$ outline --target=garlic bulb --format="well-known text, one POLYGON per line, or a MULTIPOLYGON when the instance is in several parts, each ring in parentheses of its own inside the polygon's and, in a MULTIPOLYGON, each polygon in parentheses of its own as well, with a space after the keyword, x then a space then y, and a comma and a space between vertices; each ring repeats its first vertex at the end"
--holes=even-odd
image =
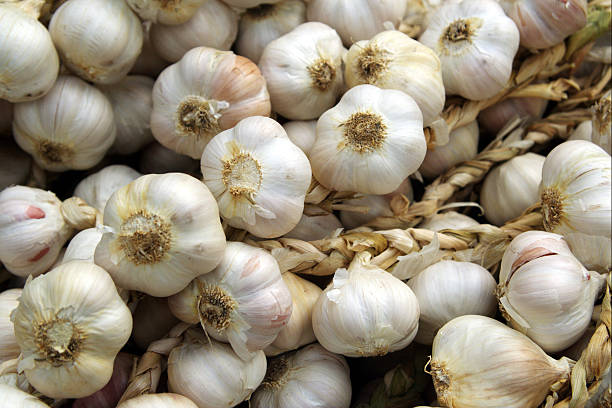
POLYGON ((142 20, 169 25, 174 25, 183 23, 189 20, 195 14, 197 9, 208 0, 174 0, 170 1, 166 0, 125 0, 131 8, 142 20))
POLYGON ((530 49, 539 49, 546 48, 556 45, 587 24, 587 0, 497 0, 506 13, 516 24, 520 33, 520 45, 530 49))
POLYGON ((198 406, 189 399, 179 394, 167 393, 159 393, 155 394, 144 394, 125 401, 118 405, 117 408, 198 408, 198 406))
POLYGON ((302 0, 284 0, 273 4, 263 4, 246 10, 242 15, 240 19, 239 31, 236 46, 237 53, 246 57, 257 64, 264 49, 268 43, 280 37, 306 21, 306 6, 302 0))
POLYGON ((199 276, 182 291, 169 299, 169 308, 175 316, 188 323, 200 323, 209 335, 216 340, 230 343, 236 354, 245 360, 251 358, 253 354, 271 344, 288 321, 292 310, 292 300, 290 291, 282 278, 275 258, 264 250, 237 242, 229 242, 220 264, 212 272, 199 276))
POLYGON ((11 135, 12 128, 13 112, 13 104, 6 100, 0 99, 0 136, 11 135))
POLYGON ((586 268, 607 271, 612 264, 611 256, 611 158, 605 151, 593 143, 585 141, 567 141, 554 148, 547 156, 542 171, 542 181, 540 187, 540 198, 542 202, 542 213, 544 217, 544 226, 547 231, 563 235, 567 241, 573 253, 583 264, 586 268))
POLYGON ((452 131, 449 136, 450 140, 447 144, 433 148, 428 150, 419 171, 426 178, 434 178, 440 175, 455 165, 474 158, 478 152, 478 146, 479 134, 478 123, 474 120, 468 124, 452 131))
POLYGON ((396 89, 404 92, 413 98, 416 102, 423 115, 424 126, 430 125, 440 114, 444 106, 445 96, 440 60, 436 54, 429 48, 399 31, 385 31, 376 35, 368 41, 359 41, 353 44, 349 50, 345 60, 345 76, 347 85, 351 87, 361 84, 370 84, 386 89, 396 89))
POLYGON ((342 228, 342 225, 336 216, 330 213, 326 213, 322 215, 309 215, 303 214, 297 225, 290 231, 283 236, 285 237, 299 239, 305 241, 313 241, 326 238, 333 234, 337 229, 342 228))
POLYGON ((141 176, 140 173, 125 165, 110 165, 97 172, 86 177, 77 184, 74 192, 74 196, 80 197, 90 205, 102 212, 109 198, 114 192, 141 176))
POLYGON ((18 357, 20 353, 20 348, 14 335, 13 324, 10 319, 11 312, 18 306, 19 302, 18 300, 22 293, 22 289, 9 289, 0 293, 0 364, 4 362, 18 357))
POLYGON ((116 84, 99 87, 112 104, 117 131, 116 137, 112 151, 121 154, 132 154, 154 140, 150 128, 150 119, 152 107, 152 91, 154 82, 150 77, 133 75, 126 77, 116 84))
POLYGON ((354 42, 361 40, 368 40, 380 32, 389 29, 390 22, 394 27, 398 27, 401 20, 405 13, 407 6, 407 0, 360 0, 356 3, 352 0, 308 0, 307 17, 309 21, 320 21, 330 26, 336 30, 342 39, 345 45, 349 46, 354 42))
POLYGON ((250 400, 250 405, 254 408, 316 407, 325 407, 346 408, 350 406, 352 391, 348 365, 343 357, 332 353, 317 344, 312 344, 294 353, 277 357, 270 361, 265 378, 250 400))
POLYGON ((424 219, 418 227, 421 228, 437 232, 446 229, 462 229, 474 227, 480 225, 477 221, 470 217, 463 214, 452 211, 448 211, 443 213, 438 213, 430 217, 424 219))
POLYGON ((11 102, 22 102, 36 99, 46 94, 52 87, 58 75, 59 69, 59 59, 50 35, 44 25, 15 6, 7 4, 0 4, 0 36, 3 40, 0 45, 0 55, 2 55, 0 67, 0 99, 5 99, 11 102))
POLYGON ((542 178, 542 168, 544 164, 545 157, 534 153, 528 153, 515 157, 491 170, 486 177, 481 190, 481 203, 488 221, 499 226, 519 216, 530 206, 538 202, 538 188, 542 178))
POLYGON ((195 160, 188 156, 183 155, 165 147, 157 142, 153 142, 144 149, 141 153, 139 165, 140 171, 144 174, 154 173, 159 174, 174 172, 185 173, 194 175, 199 172, 199 161, 195 160))
POLYGON ((236 125, 242 118, 258 115, 268 116, 270 112, 270 102, 265 80, 256 65, 247 59, 229 52, 220 51, 204 47, 199 47, 188 51, 178 63, 172 65, 162 72, 156 81, 153 92, 153 109, 151 119, 151 127, 154 137, 163 145, 179 153, 188 155, 195 159, 200 159, 205 146, 214 135, 236 125))
POLYGON ((219 408, 232 407, 249 398, 251 394, 261 382, 265 375, 267 365, 264 353, 260 351, 256 352, 253 357, 247 360, 243 360, 236 355, 230 346, 216 341, 207 339, 202 331, 190 330, 186 335, 187 339, 183 344, 173 349, 168 357, 168 387, 171 392, 176 392, 189 398, 200 408, 219 408))
POLYGON ((77 233, 70 241, 64 253, 62 263, 68 262, 72 260, 80 260, 94 263, 94 256, 96 247, 102 238, 103 232, 101 229, 95 228, 88 228, 77 233))
POLYGON ((502 8, 493 0, 465 0, 458 2, 446 2, 432 14, 428 27, 418 40, 434 50, 441 60, 444 86, 447 94, 457 94, 471 100, 483 100, 493 96, 503 89, 510 77, 513 59, 519 47, 519 32, 513 21, 506 16, 502 8))
POLYGON ((495 293, 496 281, 486 269, 479 265, 468 262, 449 261, 438 262, 426 268, 414 277, 408 281, 408 285, 417 297, 420 311, 419 326, 415 341, 423 344, 430 345, 439 329, 453 318, 464 315, 480 315, 494 317, 497 307, 495 293))
POLYGON ((0 395, 2 395, 2 402, 6 407, 27 408, 49 408, 49 406, 30 394, 21 390, 16 387, 0 383, 0 395))
POLYGON ((310 184, 311 172, 309 161, 303 152, 289 140, 281 125, 268 117, 253 116, 242 120, 233 128, 223 132, 213 138, 206 147, 202 155, 201 166, 203 180, 217 200, 221 216, 233 227, 245 229, 255 236, 266 238, 278 237, 292 230, 298 223, 302 214, 306 192, 310 184))
POLYGON ((610 155, 612 151, 612 90, 608 90, 598 101, 593 107, 593 126, 592 141, 596 144, 601 147, 610 155))
POLYGON ((127 387, 135 357, 129 353, 120 352, 114 360, 113 373, 108 383, 103 388, 89 396, 75 400, 71 408, 115 408, 124 391, 127 387))
POLYGON ((310 121, 292 121, 286 122, 283 126, 290 140, 304 152, 308 157, 316 138, 316 128, 317 120, 312 120, 310 121))
POLYGON ((541 98, 507 98, 481 111, 478 117, 478 121, 482 128, 488 133, 492 135, 496 134, 512 119, 516 117, 534 119, 541 118, 546 108, 548 100, 541 98))
POLYGON ((143 43, 142 50, 135 63, 130 71, 130 74, 139 75, 146 75, 155 78, 170 64, 159 56, 152 46, 150 39, 150 32, 152 24, 151 22, 142 22, 143 36, 143 43))
POLYGON ((275 339, 264 351, 267 356, 275 356, 284 352, 296 349, 304 345, 315 342, 316 340, 312 326, 312 310, 322 291, 318 286, 290 272, 284 272, 282 276, 283 280, 289 289, 292 300, 292 313, 287 323, 280 331, 275 339))
POLYGON ((151 27, 150 36, 151 43, 158 54, 167 61, 174 62, 179 61, 187 51, 195 47, 203 46, 223 50, 229 50, 237 35, 239 15, 220 0, 206 0, 189 20, 179 25, 171 25, 155 24, 151 27))
POLYGON ((548 356, 534 343, 522 334, 491 318, 482 316, 468 315, 453 319, 439 330, 434 340, 430 368, 440 405, 457 408, 480 407, 495 407, 516 408, 537 407, 545 398, 551 386, 560 381, 569 381, 570 368, 567 359, 556 360, 548 356))
POLYGON ((145 175, 116 191, 107 202, 104 212, 105 231, 95 251, 95 262, 109 272, 119 287, 130 290, 137 290, 153 296, 162 297, 177 293, 187 286, 192 279, 215 268, 222 258, 225 247, 225 236, 219 219, 217 206, 207 187, 193 177, 178 172, 161 175, 145 175))
POLYGON ((136 345, 142 349, 147 349, 150 343, 164 337, 179 321, 171 312, 166 298, 158 298, 147 296, 144 299, 140 300, 134 312, 134 317, 133 338, 136 345))
POLYGON ((38 391, 52 398, 78 398, 88 396, 102 388, 111 378, 115 356, 128 340, 132 327, 132 318, 129 310, 117 292, 115 285, 106 271, 94 264, 82 261, 73 261, 62 265, 26 283, 17 308, 12 315, 15 333, 23 357, 19 364, 19 371, 24 370, 28 380, 38 391))
POLYGON ((11 185, 20 184, 25 184, 29 176, 32 163, 32 158, 21 150, 11 139, 2 141, 2 147, 0 150, 0 191, 11 185))
POLYGON ((348 270, 343 268, 336 270, 332 282, 322 293, 314 307, 312 315, 314 333, 319 343, 329 351, 351 357, 380 356, 406 347, 414 338, 418 330, 419 306, 416 296, 405 283, 379 267, 369 264, 369 253, 363 252, 357 254, 349 266, 348 270))
POLYGON ((584 140, 592 142, 592 138, 593 124, 592 120, 588 120, 583 122, 576 126, 568 138, 568 140, 584 140))
POLYGON ((337 105, 323 114, 317 122, 317 138, 310 154, 310 158, 314 177, 322 184, 328 188, 339 191, 352 191, 367 194, 387 194, 396 189, 408 176, 416 171, 423 161, 426 151, 426 143, 423 131, 422 115, 416 103, 411 97, 400 91, 381 89, 371 85, 359 85, 348 90, 337 105))
POLYGON ((116 135, 116 128, 111 104, 102 92, 77 77, 60 75, 51 90, 43 97, 34 101, 17 104, 14 111, 13 133, 16 141, 22 149, 31 154, 37 164, 45 170, 60 171, 71 169, 81 170, 91 168, 99 162, 113 143, 116 135))

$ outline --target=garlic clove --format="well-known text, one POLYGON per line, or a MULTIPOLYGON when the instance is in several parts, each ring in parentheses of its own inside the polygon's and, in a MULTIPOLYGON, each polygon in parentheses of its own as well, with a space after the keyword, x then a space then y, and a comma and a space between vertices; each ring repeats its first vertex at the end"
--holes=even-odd
POLYGON ((73 195, 81 198, 101 212, 103 212, 106 204, 111 195, 120 188, 126 185, 141 176, 140 173, 125 165, 110 165, 97 172, 86 177, 77 184, 73 195))
POLYGON ((448 212, 438 213, 430 217, 425 218, 418 227, 438 232, 447 229, 457 229, 459 230, 474 227, 480 225, 477 221, 470 217, 463 214, 452 211, 446 211, 448 212))
POLYGON ((10 319, 11 312, 18 306, 19 302, 18 300, 22 293, 22 289, 9 289, 0 293, 0 364, 4 362, 18 357, 20 353, 20 348, 14 333, 13 324, 10 319))
POLYGON ((170 2, 163 0, 125 0, 131 9, 143 20, 161 24, 174 25, 183 23, 191 19, 201 5, 208 0, 182 0, 170 2))
POLYGON ((305 241, 314 241, 330 237, 335 231, 342 227, 342 225, 336 216, 330 213, 326 213, 322 215, 309 215, 303 214, 297 225, 290 231, 283 236, 286 238, 293 238, 305 241))
POLYGON ((94 258, 95 250, 103 235, 103 231, 97 228, 90 228, 81 231, 74 236, 70 241, 63 255, 62 262, 60 263, 65 263, 74 260, 80 260, 94 263, 94 258))
POLYGON ((150 343, 164 337, 179 321, 171 312, 169 307, 167 298, 159 298, 148 296, 140 300, 134 312, 134 324, 132 336, 136 345, 142 349, 147 349, 150 343))
POLYGON ((198 406, 189 399, 179 394, 167 393, 159 393, 155 394, 143 394, 125 401, 118 405, 117 408, 198 408, 198 406))

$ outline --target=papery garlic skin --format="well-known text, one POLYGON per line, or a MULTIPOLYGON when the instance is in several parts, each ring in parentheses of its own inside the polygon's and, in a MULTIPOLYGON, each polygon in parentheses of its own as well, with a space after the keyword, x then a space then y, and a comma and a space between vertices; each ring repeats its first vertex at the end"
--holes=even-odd
POLYGON ((266 375, 262 383, 252 396, 250 403, 253 408, 320 407, 348 408, 350 405, 352 392, 348 365, 342 356, 329 352, 318 344, 312 344, 293 353, 276 357, 270 361, 266 375))
POLYGON ((315 119, 328 109, 332 107, 344 89, 342 66, 342 59, 346 51, 339 36, 332 28, 317 22, 308 22, 300 25, 288 33, 270 42, 265 48, 258 63, 266 82, 274 111, 291 120, 308 120, 315 119))
POLYGON ((0 191, 11 185, 22 184, 26 184, 31 168, 32 162, 32 158, 21 150, 12 140, 2 140, 2 147, 0 150, 0 191))
POLYGON ((474 227, 480 225, 477 221, 470 217, 463 214, 452 211, 448 211, 443 213, 438 213, 430 217, 426 218, 419 224, 419 228, 426 229, 437 232, 446 229, 457 229, 459 230, 474 227))
POLYGON ((510 77, 513 59, 519 47, 519 32, 513 21, 506 16, 502 8, 493 0, 465 0, 445 3, 432 14, 428 27, 418 40, 435 51, 441 62, 445 90, 448 95, 456 94, 471 100, 483 100, 493 96, 503 89, 510 77))
POLYGON ((317 138, 309 156, 311 163, 314 177, 327 188, 339 191, 352 191, 367 194, 387 194, 396 189, 408 176, 416 171, 423 161, 426 151, 426 145, 423 129, 422 114, 413 98, 400 91, 383 89, 368 84, 355 86, 345 93, 338 104, 321 115, 317 123, 317 138))
POLYGON ((19 302, 18 300, 22 293, 22 289, 9 289, 0 293, 0 364, 4 362, 18 357, 20 353, 20 347, 14 334, 13 325, 10 319, 11 312, 18 306, 19 302))
POLYGON ((54 13, 49 26, 49 31, 64 64, 72 71, 84 79, 96 83, 106 84, 118 82, 130 71, 142 49, 143 39, 143 33, 140 21, 123 0, 72 0, 61 5, 54 13))
POLYGON ((502 129, 511 119, 516 117, 534 119, 541 118, 546 108, 548 101, 542 98, 507 98, 481 111, 478 117, 478 121, 482 128, 489 134, 494 135, 502 129))
POLYGON ((313 241, 323 239, 331 236, 334 232, 343 226, 336 216, 330 213, 322 215, 313 215, 311 216, 303 214, 298 223, 293 229, 284 235, 285 238, 293 238, 305 241, 313 241))
POLYGON ((278 237, 292 230, 300 220, 303 211, 305 195, 311 181, 311 171, 308 159, 304 153, 289 140, 282 126, 272 119, 265 117, 256 116, 243 119, 234 127, 215 136, 207 145, 202 155, 201 164, 203 180, 217 200, 221 216, 233 227, 245 229, 255 236, 266 238, 278 237))
POLYGON ((253 353, 263 349, 272 343, 280 331, 288 323, 292 310, 292 298, 289 289, 282 278, 275 258, 264 250, 237 242, 229 242, 221 263, 211 272, 197 277, 185 289, 169 299, 169 307, 173 314, 180 319, 189 323, 200 323, 209 336, 217 340, 230 343, 233 349, 240 358, 247 360, 253 357, 253 353))
POLYGON ((155 24, 151 27, 150 36, 151 43, 158 54, 167 61, 174 62, 179 61, 187 51, 195 47, 203 46, 221 50, 229 50, 237 35, 239 15, 220 0, 206 0, 189 20, 179 25, 173 25, 155 24))
POLYGON ((283 126, 290 140, 304 152, 308 157, 316 138, 316 128, 317 120, 312 120, 310 121, 292 121, 286 122, 283 126))
POLYGON ((131 8, 142 20, 169 25, 174 25, 183 23, 189 20, 195 14, 197 9, 208 0, 174 0, 170 1, 164 0, 126 0, 126 2, 131 8))
POLYGON ((179 394, 167 393, 158 393, 154 394, 143 394, 125 401, 118 405, 117 408, 198 408, 198 406, 189 399, 179 394))
POLYGON ((253 357, 247 360, 243 360, 236 355, 230 346, 216 341, 207 339, 201 331, 190 330, 187 341, 172 350, 168 358, 168 387, 171 392, 175 392, 187 397, 197 404, 198 408, 219 408, 232 407, 247 399, 261 382, 265 375, 267 365, 265 356, 262 351, 255 352, 253 357))
POLYGON ((62 264, 74 260, 80 260, 94 263, 94 258, 95 250, 103 235, 103 230, 96 228, 88 228, 77 233, 70 241, 63 255, 62 264))
POLYGON ((351 87, 361 84, 370 84, 385 89, 396 89, 404 92, 413 98, 416 102, 423 115, 424 126, 427 126, 439 116, 444 106, 445 96, 440 60, 436 54, 429 48, 399 31, 385 31, 374 36, 368 41, 358 41, 351 46, 345 58, 345 77, 347 85, 351 87))
POLYGON ((168 148, 196 159, 200 159, 207 143, 218 133, 234 126, 244 118, 257 115, 268 116, 271 110, 269 95, 266 86, 266 82, 256 65, 247 59, 229 52, 219 51, 211 48, 197 47, 187 52, 178 63, 172 65, 162 72, 156 81, 153 92, 153 109, 151 117, 151 128, 155 139, 168 148))
POLYGON ((115 408, 123 393, 127 387, 131 374, 132 368, 135 362, 135 356, 121 351, 114 360, 113 373, 108 383, 103 388, 89 396, 73 401, 72 408, 115 408))
POLYGON ((188 156, 183 155, 169 149, 157 142, 153 142, 143 150, 140 155, 139 170, 144 174, 148 174, 152 173, 159 174, 175 172, 190 174, 192 175, 199 174, 199 168, 200 164, 198 160, 195 160, 188 156))
POLYGON ((128 166, 122 165, 110 165, 97 172, 90 175, 81 180, 75 189, 73 195, 82 198, 90 205, 102 212, 110 196, 116 191, 142 175, 128 166))
POLYGON ((179 321, 171 312, 169 308, 167 298, 159 298, 147 296, 139 302, 134 312, 134 324, 132 336, 136 345, 142 349, 146 350, 150 343, 164 337, 179 321))
POLYGON ((34 101, 21 103, 15 106, 13 126, 14 138, 21 148, 32 155, 37 164, 44 169, 50 171, 81 170, 90 168, 99 163, 116 138, 116 128, 111 104, 101 91, 74 76, 60 75, 52 88, 44 97, 34 101))
POLYGON ((455 408, 492 407, 522 408, 539 406, 549 392, 549 388, 556 382, 569 380, 570 367, 566 360, 556 360, 546 355, 543 350, 524 335, 491 318, 483 316, 467 315, 453 319, 439 330, 434 340, 430 365, 430 369, 440 404, 446 406, 455 408))
POLYGON ((5 99, 11 102, 22 102, 36 99, 46 94, 52 87, 58 75, 59 69, 59 58, 47 29, 39 21, 23 12, 17 7, 7 4, 0 4, 0 38, 3 38, 0 49, 0 99, 5 99))
POLYGON ((0 394, 3 398, 3 404, 8 407, 27 408, 49 408, 49 406, 41 401, 39 399, 28 393, 23 391, 16 387, 0 383, 0 394))
POLYGON ((516 157, 494 168, 486 177, 482 187, 480 200, 487 220, 498 226, 521 215, 527 208, 538 201, 538 190, 541 180, 542 168, 546 157, 533 153, 527 153, 516 157))
POLYGON ((160 175, 145 175, 116 191, 107 202, 104 212, 105 232, 95 251, 95 262, 107 270, 120 288, 131 290, 136 290, 158 297, 170 296, 182 290, 198 275, 211 271, 220 261, 225 249, 225 238, 214 199, 204 184, 192 177, 178 172, 160 175))
POLYGON ((130 337, 132 326, 131 313, 119 295, 111 278, 103 269, 92 263, 81 261, 73 261, 55 268, 49 272, 30 281, 25 285, 18 307, 12 315, 16 335, 23 357, 19 364, 19 370, 24 370, 28 380, 38 391, 52 398, 78 398, 88 396, 102 388, 112 376, 114 358, 130 337))

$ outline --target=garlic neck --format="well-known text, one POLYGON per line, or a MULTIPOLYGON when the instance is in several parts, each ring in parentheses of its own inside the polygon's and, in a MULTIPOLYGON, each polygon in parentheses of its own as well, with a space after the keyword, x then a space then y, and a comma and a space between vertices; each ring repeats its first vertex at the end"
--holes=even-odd
POLYGON ((120 247, 127 258, 136 265, 153 264, 161 261, 169 250, 171 246, 172 237, 170 224, 161 217, 145 210, 139 210, 126 219, 121 225, 118 240, 120 247))
POLYGON ((345 141, 345 145, 359 153, 370 153, 377 150, 382 146, 387 134, 387 128, 381 116, 377 114, 369 112, 356 112, 351 115, 348 120, 340 125, 343 129, 343 133, 345 141))
POLYGON ((203 284, 200 289, 200 294, 197 301, 197 306, 199 318, 202 324, 210 326, 220 332, 228 327, 232 321, 231 314, 237 306, 236 303, 228 293, 219 287, 203 284))
POLYGON ((180 103, 177 109, 177 125, 185 134, 199 138, 203 134, 215 134, 221 131, 218 121, 222 115, 222 111, 228 109, 230 104, 225 101, 208 100, 198 96, 188 96, 180 103))
POLYGON ((317 89, 323 91, 327 90, 332 83, 333 83, 336 76, 336 69, 331 61, 325 58, 320 58, 311 65, 307 67, 309 73, 312 80, 312 86, 317 89))
POLYGON ((59 366, 65 363, 74 362, 82 345, 83 339, 79 330, 73 322, 65 318, 60 318, 56 316, 54 319, 38 323, 35 327, 35 341, 40 353, 48 362, 54 366, 59 366))

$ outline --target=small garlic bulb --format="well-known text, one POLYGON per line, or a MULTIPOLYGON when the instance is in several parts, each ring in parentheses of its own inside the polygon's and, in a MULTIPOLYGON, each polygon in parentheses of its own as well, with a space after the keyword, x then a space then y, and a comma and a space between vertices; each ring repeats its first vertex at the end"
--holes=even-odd
POLYGON ((28 380, 38 391, 52 398, 78 398, 88 396, 102 388, 111 378, 115 356, 129 339, 132 327, 132 318, 129 310, 117 292, 115 285, 106 271, 94 264, 82 261, 73 261, 62 265, 26 283, 17 308, 12 315, 16 337, 23 356, 18 368, 24 371, 28 380))
POLYGON ((478 122, 487 134, 495 135, 512 119, 516 117, 534 119, 541 118, 546 108, 548 100, 541 98, 507 98, 481 111, 478 117, 478 122))
POLYGON ((213 340, 207 339, 203 333, 192 329, 186 333, 186 342, 172 350, 168 358, 168 387, 170 391, 186 396, 194 402, 200 408, 219 408, 232 407, 249 398, 253 391, 259 386, 265 375, 267 365, 265 356, 262 351, 256 352, 253 357, 247 360, 243 360, 236 355, 230 346, 213 340))
POLYGON ((137 75, 146 75, 150 77, 155 78, 170 64, 159 56, 152 46, 150 39, 150 32, 152 24, 151 22, 142 22, 143 36, 143 45, 142 50, 131 70, 130 69, 130 74, 137 75))
POLYGON ((233 227, 245 229, 255 236, 266 238, 278 237, 292 230, 300 220, 303 211, 305 195, 311 181, 311 171, 309 161, 303 152, 289 140, 282 126, 270 118, 258 116, 242 119, 235 127, 216 135, 206 147, 202 155, 201 166, 203 180, 217 200, 221 216, 233 227))
POLYGON ((141 153, 139 164, 139 170, 144 174, 150 174, 152 173, 159 174, 175 172, 194 175, 199 172, 200 165, 199 161, 178 153, 162 145, 157 142, 153 142, 144 149, 141 153))
POLYGON ((290 291, 282 278, 275 258, 263 249, 257 248, 238 242, 229 242, 220 264, 211 272, 197 277, 184 290, 169 298, 169 308, 175 316, 188 323, 200 323, 209 336, 217 340, 230 343, 234 351, 245 360, 251 358, 253 354, 271 344, 288 321, 292 310, 292 300, 290 291))
POLYGON ((11 139, 2 141, 2 147, 0 150, 0 191, 11 185, 22 184, 26 184, 29 175, 31 170, 32 160, 31 156, 22 151, 11 139))
POLYGON ((49 31, 64 64, 72 71, 84 79, 96 83, 108 84, 118 82, 130 71, 141 51, 143 42, 143 33, 140 21, 123 0, 72 0, 62 4, 54 13, 49 25, 49 31))
POLYGON ((183 23, 189 20, 195 14, 197 9, 208 0, 125 0, 131 8, 142 20, 169 25, 174 25, 183 23))
POLYGON ((13 324, 10 319, 11 312, 18 306, 20 300, 18 300, 22 293, 22 289, 9 289, 0 293, 0 364, 8 360, 14 359, 18 357, 20 353, 20 348, 14 333, 13 324))
POLYGON ((426 143, 423 131, 422 115, 415 101, 402 91, 381 89, 371 85, 358 85, 345 93, 338 104, 321 115, 317 123, 317 138, 309 155, 314 177, 322 184, 328 188, 339 191, 352 191, 367 194, 387 194, 396 189, 406 178, 417 170, 423 161, 426 151, 426 143))
POLYGON ((133 338, 136 345, 142 349, 147 349, 150 343, 164 337, 179 321, 171 312, 166 298, 159 298, 148 296, 140 300, 134 312, 134 317, 133 338))
POLYGON ((187 286, 192 279, 215 268, 222 258, 225 247, 225 238, 214 199, 204 184, 190 176, 178 172, 160 175, 145 175, 116 191, 107 202, 104 212, 105 232, 95 251, 95 262, 109 272, 119 287, 130 290, 137 290, 153 296, 162 297, 177 293, 187 286))
POLYGON ((328 237, 338 229, 343 227, 341 223, 336 216, 330 213, 327 213, 322 215, 309 215, 303 214, 297 225, 290 231, 283 236, 285 237, 299 239, 305 241, 313 241, 323 239, 328 237))
POLYGON ((521 215, 527 208, 538 201, 538 190, 542 177, 542 173, 545 157, 534 153, 527 153, 515 157, 491 170, 486 177, 481 190, 481 203, 488 221, 498 226, 521 215))
POLYGON ((115 140, 116 130, 112 106, 102 92, 75 76, 60 75, 51 90, 43 97, 34 101, 20 103, 15 106, 13 128, 15 140, 23 150, 31 154, 38 165, 48 171, 82 170, 93 167, 102 159, 115 140))
POLYGON ((418 227, 438 232, 445 229, 462 229, 474 227, 480 225, 476 220, 466 215, 452 211, 448 211, 443 213, 438 213, 430 217, 424 219, 418 227))
POLYGON ((49 408, 49 406, 30 394, 14 386, 0 383, 0 395, 2 395, 2 404, 7 407, 28 408, 49 408))
POLYGON ((524 335, 489 317, 472 315, 467 315, 455 318, 441 328, 434 339, 430 367, 439 403, 444 406, 457 408, 488 407, 522 408, 539 406, 555 383, 569 381, 570 367, 566 359, 556 360, 548 356, 543 350, 524 335))
POLYGON ((357 254, 347 269, 341 268, 335 272, 332 283, 324 290, 314 307, 312 315, 314 333, 319 343, 329 351, 351 357, 379 356, 402 349, 412 342, 418 330, 419 308, 418 300, 412 291, 405 283, 379 267, 369 264, 369 253, 363 252, 357 254))
POLYGON ((271 107, 265 80, 256 65, 247 59, 232 53, 204 47, 197 47, 187 52, 180 61, 164 70, 157 79, 153 91, 153 109, 151 117, 151 127, 154 137, 163 145, 179 153, 187 155, 195 159, 200 159, 205 146, 217 133, 235 126, 241 119, 256 115, 269 116, 271 107))
POLYGON ((464 0, 443 3, 432 15, 428 27, 418 40, 434 50, 441 60, 444 85, 447 94, 457 94, 470 100, 483 100, 493 96, 503 89, 510 77, 513 59, 519 47, 519 32, 513 21, 506 16, 502 8, 493 0, 464 0))
POLYGON ((542 172, 542 181, 540 187, 540 198, 542 202, 542 213, 544 217, 544 226, 547 231, 563 235, 575 255, 586 268, 606 271, 612 266, 611 253, 611 157, 602 149, 589 141, 566 141, 553 149, 546 158, 542 172))
POLYGON ((612 90, 608 90, 597 102, 593 107, 593 125, 592 142, 601 147, 610 155, 612 151, 612 90))
POLYGON ((157 53, 166 60, 172 62, 179 61, 187 51, 195 47, 205 46, 219 50, 229 50, 237 35, 239 15, 220 0, 206 0, 189 20, 179 25, 172 25, 156 24, 152 25, 150 33, 150 41, 157 53))
POLYGON ((265 378, 250 400, 250 405, 254 408, 318 407, 349 408, 352 394, 349 367, 346 361, 342 356, 329 352, 318 344, 312 344, 293 353, 276 357, 269 362, 265 378))
POLYGON ((128 166, 122 165, 110 165, 97 172, 86 177, 77 184, 73 195, 82 198, 90 205, 102 212, 109 198, 114 192, 138 178, 142 175, 128 166))
POLYGON ((359 41, 353 44, 349 50, 345 60, 345 76, 347 85, 351 87, 361 84, 370 84, 386 89, 396 89, 404 92, 414 99, 422 112, 424 125, 427 126, 439 116, 444 106, 445 96, 440 60, 436 54, 429 48, 399 31, 385 31, 376 35, 368 41, 359 41))
POLYGON ((103 232, 101 229, 95 228, 88 228, 77 233, 70 241, 64 253, 62 263, 68 262, 72 260, 80 260, 94 263, 94 256, 96 247, 102 238, 103 232))
POLYGON ((167 393, 159 393, 155 394, 144 394, 125 401, 118 405, 117 408, 198 408, 198 406, 189 399, 179 394, 167 393))
POLYGON ((423 344, 430 345, 439 329, 453 318, 464 315, 480 315, 493 317, 497 309, 497 304, 495 295, 496 281, 486 269, 479 265, 468 262, 449 261, 438 262, 426 268, 414 277, 408 281, 408 285, 417 297, 420 311, 419 326, 415 341, 423 344))
POLYGON ((46 94, 52 87, 58 75, 59 69, 59 59, 50 35, 44 25, 15 6, 8 4, 0 4, 0 37, 2 41, 0 45, 0 53, 2 57, 0 65, 0 99, 5 99, 11 102, 22 102, 36 99, 46 94))
POLYGON ((286 122, 283 126, 290 140, 304 152, 308 157, 316 139, 316 126, 317 122, 315 119, 310 121, 292 121, 286 122))
POLYGON ((113 373, 110 380, 103 388, 89 396, 78 399, 72 404, 71 408, 115 408, 123 393, 126 389, 130 378, 135 356, 128 353, 120 352, 114 360, 113 373))

